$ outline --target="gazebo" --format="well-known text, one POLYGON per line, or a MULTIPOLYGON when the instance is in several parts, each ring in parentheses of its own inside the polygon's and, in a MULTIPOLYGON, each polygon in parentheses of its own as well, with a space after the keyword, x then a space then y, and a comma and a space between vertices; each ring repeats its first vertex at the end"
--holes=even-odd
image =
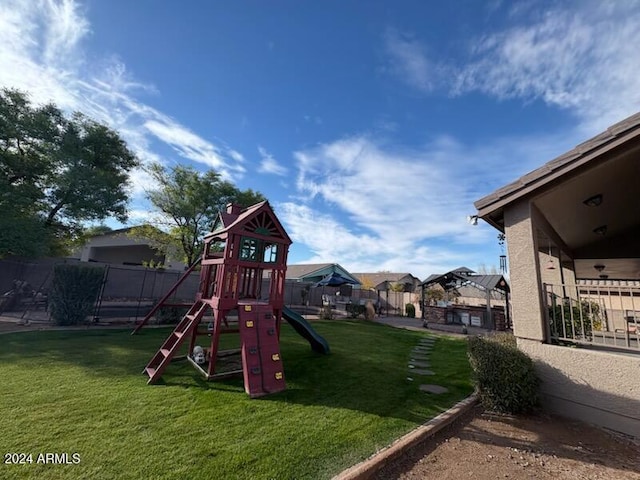
POLYGON ((423 319, 428 322, 443 323, 461 323, 466 325, 481 326, 489 329, 504 330, 510 325, 509 304, 509 284, 503 275, 497 274, 477 274, 464 266, 443 274, 434 274, 428 277, 421 285, 421 295, 423 307, 423 319), (464 287, 472 287, 484 293, 486 305, 482 306, 456 305, 444 305, 430 306, 426 305, 426 290, 436 285, 440 286, 445 292, 460 289, 464 287), (494 291, 504 295, 505 301, 504 309, 492 307, 492 300, 494 291))

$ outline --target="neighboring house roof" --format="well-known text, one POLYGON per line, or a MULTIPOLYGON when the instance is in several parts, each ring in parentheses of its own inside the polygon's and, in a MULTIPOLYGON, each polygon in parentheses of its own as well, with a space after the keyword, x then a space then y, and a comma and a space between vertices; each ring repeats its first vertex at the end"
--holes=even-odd
POLYGON ((598 135, 580 144, 568 152, 548 162, 541 167, 528 173, 517 180, 496 190, 492 193, 478 200, 474 204, 478 211, 478 215, 502 231, 503 226, 489 215, 515 201, 555 181, 559 178, 588 163, 594 161, 601 160, 603 154, 623 144, 633 138, 640 137, 640 112, 614 125, 598 135))
POLYGON ((464 266, 462 266, 452 270, 450 271, 456 273, 461 274, 475 274, 476 272, 464 266))
POLYGON ((330 267, 335 264, 327 263, 322 263, 320 264, 297 264, 287 266, 287 272, 286 277, 293 279, 302 279, 309 276, 313 276, 324 269, 330 267))
MULTIPOLYGON (((96 240, 111 237, 117 237, 120 239, 128 239, 132 245, 135 244, 145 244, 147 243, 145 238, 141 236, 129 236, 128 234, 135 229, 141 226, 134 226, 132 227, 127 227, 93 235, 89 236, 86 244, 90 244, 96 240)), ((161 230, 156 227, 152 225, 143 225, 143 227, 150 228, 156 230, 160 232, 161 230)))
MULTIPOLYGON (((127 227, 119 229, 109 231, 92 235, 88 238, 91 238, 109 236, 125 234, 138 227, 134 226, 132 227, 127 227)), ((148 225, 148 227, 155 228, 154 226, 148 225)))
MULTIPOLYGON (((487 290, 480 288, 472 283, 456 288, 456 289, 460 296, 466 298, 475 298, 486 299, 486 294, 487 290)), ((497 289, 491 289, 487 291, 489 291, 493 300, 500 300, 504 299, 504 291, 497 289)))
POLYGON ((391 284, 395 284, 400 283, 409 284, 415 287, 420 283, 420 279, 407 272, 396 273, 398 272, 382 272, 368 273, 364 273, 353 273, 353 276, 357 277, 363 284, 366 283, 373 285, 375 290, 385 290, 389 289, 391 284))
POLYGON ((353 281, 359 285, 360 281, 352 274, 345 269, 340 265, 336 263, 323 263, 319 264, 296 264, 287 266, 286 278, 292 280, 318 282, 327 275, 335 272, 353 281))
POLYGON ((431 274, 421 283, 425 284, 429 284, 434 283, 433 280, 437 279, 443 275, 440 274, 431 274))

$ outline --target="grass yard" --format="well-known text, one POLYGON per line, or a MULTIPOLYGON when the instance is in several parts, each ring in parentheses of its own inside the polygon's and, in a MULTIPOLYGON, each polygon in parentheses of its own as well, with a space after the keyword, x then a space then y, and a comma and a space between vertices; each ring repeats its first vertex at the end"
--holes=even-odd
MULTIPOLYGON (((316 355, 288 324, 283 323, 281 347, 288 391, 251 401, 244 391, 241 378, 208 384, 185 360, 169 366, 160 384, 148 386, 141 370, 169 333, 168 329, 146 329, 134 337, 126 330, 47 331, 0 335, 0 378, 2 395, 0 399, 0 449, 3 454, 11 452, 32 454, 33 464, 0 465, 0 479, 46 478, 51 479, 186 479, 190 478, 305 479, 329 478, 351 465, 358 462, 471 393, 470 369, 466 357, 466 341, 439 336, 431 356, 432 369, 438 374, 424 382, 448 386, 450 393, 432 397, 418 391, 419 381, 407 381, 407 364, 411 351, 423 334, 362 321, 314 322, 314 327, 329 341, 332 353, 328 356, 316 355), (79 453, 79 464, 36 464, 38 453, 66 453, 79 453)), ((223 342, 238 342, 234 335, 223 337, 223 342)))

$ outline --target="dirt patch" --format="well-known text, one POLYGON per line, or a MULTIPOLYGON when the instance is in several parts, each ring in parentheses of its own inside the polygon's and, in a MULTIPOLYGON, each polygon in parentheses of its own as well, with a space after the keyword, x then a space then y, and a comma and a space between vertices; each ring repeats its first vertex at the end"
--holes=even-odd
POLYGON ((397 479, 417 479, 436 478, 440 480, 455 480, 469 478, 476 480, 550 478, 574 480, 601 479, 640 480, 640 445, 634 441, 582 423, 544 414, 517 417, 484 413, 479 408, 458 422, 422 444, 407 452, 401 457, 378 472, 373 478, 378 480, 397 479))

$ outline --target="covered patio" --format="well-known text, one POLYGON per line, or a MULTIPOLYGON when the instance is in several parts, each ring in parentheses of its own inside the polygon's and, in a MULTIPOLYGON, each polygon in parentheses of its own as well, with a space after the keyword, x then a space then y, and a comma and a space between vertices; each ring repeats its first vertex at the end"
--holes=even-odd
POLYGON ((637 195, 640 172, 640 113, 610 127, 604 132, 475 203, 479 216, 505 234, 509 260, 514 330, 519 346, 536 360, 543 382, 542 388, 546 406, 561 413, 627 433, 640 436, 640 260, 640 206, 637 195))

